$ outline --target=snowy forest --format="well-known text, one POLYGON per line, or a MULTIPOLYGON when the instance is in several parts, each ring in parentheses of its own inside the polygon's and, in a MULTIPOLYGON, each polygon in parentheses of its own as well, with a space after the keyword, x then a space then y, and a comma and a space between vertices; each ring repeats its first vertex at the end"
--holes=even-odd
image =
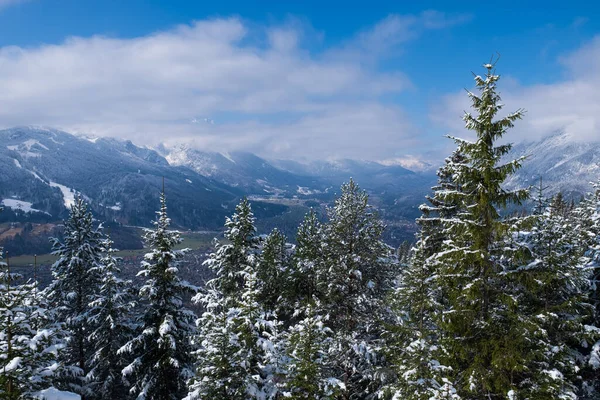
POLYGON ((462 117, 471 140, 449 137, 457 147, 438 171, 438 183, 422 204, 415 243, 394 250, 381 239, 385 227, 365 192, 350 179, 322 221, 311 211, 299 227, 293 245, 278 229, 263 237, 257 234, 250 202, 244 198, 225 222, 225 233, 206 262, 213 278, 198 287, 180 278, 178 267, 186 250, 175 250, 181 235, 169 227, 168 190, 163 190, 154 228, 146 230, 144 238, 148 249, 137 275, 144 283, 139 287, 122 278, 113 243, 80 196, 72 205, 63 240, 53 239, 53 249, 59 260, 52 266, 53 283, 44 288, 10 271, 10 259, 2 259, 0 279, 0 399, 18 399, 257 400, 290 399, 473 400, 600 399, 600 297, 597 289, 600 261, 600 186, 590 186, 590 195, 575 204, 559 195, 547 198, 543 185, 509 192, 502 183, 528 159, 507 160, 510 128, 524 116, 524 110, 504 113, 497 85, 499 78, 493 64, 484 64, 485 74, 475 76, 476 90, 467 93, 473 108, 462 117))

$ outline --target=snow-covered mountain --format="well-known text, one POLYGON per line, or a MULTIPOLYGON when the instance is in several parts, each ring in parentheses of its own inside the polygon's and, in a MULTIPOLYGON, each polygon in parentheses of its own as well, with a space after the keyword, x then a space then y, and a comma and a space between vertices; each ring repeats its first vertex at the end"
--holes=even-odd
POLYGON ((169 148, 162 145, 157 148, 158 152, 163 155, 171 166, 187 166, 199 174, 230 186, 242 188, 245 193, 255 195, 280 196, 290 197, 309 193, 320 193, 326 189, 325 184, 318 177, 305 174, 298 174, 275 167, 270 162, 251 153, 243 152, 222 153, 199 150, 184 144, 169 148))
MULTIPOLYGON (((58 130, 33 127, 20 127, 0 131, 0 201, 7 210, 0 218, 8 220, 18 214, 31 220, 59 221, 65 217, 75 191, 82 193, 89 201, 96 215, 102 218, 133 225, 148 225, 154 217, 163 176, 166 182, 170 213, 175 224, 187 228, 219 228, 242 195, 270 201, 257 206, 257 212, 266 217, 286 214, 286 199, 305 201, 330 202, 339 190, 339 185, 352 177, 373 195, 372 200, 380 209, 383 217, 390 223, 411 221, 418 213, 417 207, 435 182, 435 175, 430 171, 416 173, 401 166, 367 161, 348 160, 316 161, 304 163, 288 160, 268 160, 250 153, 238 152, 226 154, 195 149, 185 145, 169 148, 161 146, 157 150, 138 146, 128 141, 110 138, 92 138, 72 135, 58 130)), ((578 196, 590 190, 589 182, 600 180, 600 143, 582 143, 572 140, 567 133, 557 133, 538 141, 515 145, 512 156, 528 155, 523 168, 506 183, 510 186, 535 185, 542 175, 549 194, 560 190, 571 196, 578 196)))
POLYGON ((353 178, 363 187, 375 193, 391 192, 420 188, 425 184, 429 185, 431 174, 418 174, 398 165, 386 165, 376 162, 344 159, 327 161, 316 161, 304 163, 290 160, 270 160, 245 152, 219 153, 195 149, 185 144, 170 148, 160 145, 157 149, 171 165, 191 167, 195 172, 231 186, 243 188, 248 194, 284 196, 318 196, 334 192, 341 183, 353 178))
POLYGON ((268 160, 247 152, 219 153, 195 149, 185 144, 169 148, 160 145, 157 149, 171 165, 189 167, 200 174, 225 184, 240 188, 255 198, 287 198, 314 199, 324 202, 330 202, 339 191, 340 185, 352 178, 372 195, 371 199, 379 208, 383 218, 391 224, 397 221, 412 221, 418 212, 418 206, 436 179, 432 171, 416 173, 398 165, 386 165, 376 162, 345 159, 301 163, 290 160, 268 160))
POLYGON ((600 178, 600 139, 596 142, 582 142, 573 139, 569 133, 563 132, 557 132, 537 141, 523 142, 514 146, 511 157, 527 156, 522 168, 506 182, 509 187, 539 185, 540 176, 549 195, 562 191, 568 197, 578 198, 591 190, 590 182, 598 182, 600 178))
MULTIPOLYGON (((170 166, 168 162, 154 150, 136 146, 129 141, 106 138, 93 139, 75 136, 58 130, 33 127, 19 127, 0 131, 0 201, 14 212, 27 213, 30 219, 59 220, 66 216, 68 206, 72 203, 75 191, 80 192, 90 203, 96 215, 108 219, 134 225, 148 225, 155 217, 154 213, 158 206, 158 196, 163 177, 166 183, 171 217, 176 224, 188 228, 221 226, 225 217, 243 192, 196 173, 188 168, 170 166)), ((7 213, 3 213, 3 218, 7 218, 7 213)))

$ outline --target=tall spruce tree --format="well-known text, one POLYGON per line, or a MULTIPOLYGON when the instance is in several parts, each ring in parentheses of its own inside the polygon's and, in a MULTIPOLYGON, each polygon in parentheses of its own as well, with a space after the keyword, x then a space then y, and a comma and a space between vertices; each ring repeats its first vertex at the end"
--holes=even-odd
POLYGON ((144 310, 139 319, 139 333, 118 351, 122 353, 131 355, 134 359, 122 372, 132 384, 130 392, 139 400, 170 400, 181 399, 187 392, 187 381, 193 376, 193 366, 192 349, 190 341, 195 331, 194 323, 195 319, 194 313, 186 308, 184 303, 186 296, 194 292, 195 288, 179 278, 177 267, 186 251, 174 249, 182 240, 178 232, 169 230, 170 220, 167 215, 166 199, 163 188, 160 198, 160 209, 157 213, 158 219, 154 222, 155 228, 146 230, 144 238, 151 251, 146 254, 137 275, 146 279, 144 285, 140 288, 139 295, 144 310))
POLYGON ((89 340, 94 350, 90 363, 91 369, 88 374, 89 385, 97 399, 108 400, 120 398, 127 398, 128 389, 121 372, 127 366, 127 359, 122 355, 117 354, 118 350, 132 338, 135 329, 131 312, 135 306, 132 297, 132 281, 119 278, 121 271, 119 265, 120 260, 115 256, 115 250, 111 239, 107 237, 103 242, 103 252, 100 268, 101 281, 98 294, 91 304, 90 318, 95 328, 90 334, 89 340))
POLYGON ((336 353, 336 376, 345 386, 340 395, 342 399, 358 398, 374 393, 378 384, 375 373, 380 360, 381 333, 378 328, 380 319, 383 315, 384 299, 389 292, 393 273, 390 248, 381 241, 384 226, 368 202, 368 195, 351 179, 347 184, 342 185, 340 196, 329 210, 329 220, 324 229, 323 261, 317 268, 317 290, 320 294, 322 303, 321 315, 329 315, 328 325, 334 332, 332 352, 336 353))
POLYGON ((259 239, 256 235, 255 220, 250 204, 247 198, 243 198, 241 202, 236 207, 236 211, 231 218, 227 218, 225 224, 225 238, 231 243, 225 244, 216 243, 216 252, 206 261, 206 265, 210 268, 217 274, 218 278, 215 282, 224 296, 227 297, 238 295, 245 285, 244 276, 244 272, 246 268, 250 267, 254 268, 256 261, 256 256, 259 245, 259 239))
POLYGON ((442 228, 442 218, 452 218, 460 212, 460 203, 456 201, 452 202, 445 198, 444 192, 460 190, 453 179, 457 169, 464 160, 458 148, 451 156, 445 160, 445 165, 438 170, 438 184, 432 188, 434 194, 426 197, 428 203, 420 205, 421 215, 416 221, 420 229, 417 235, 417 242, 412 252, 412 256, 401 268, 398 284, 392 295, 391 302, 395 317, 395 322, 388 325, 386 336, 388 355, 395 378, 382 392, 391 397, 410 400, 433 399, 441 398, 443 392, 454 395, 452 384, 446 377, 449 368, 441 364, 439 360, 447 355, 439 340, 438 328, 435 323, 436 316, 444 312, 445 306, 437 269, 439 266, 434 256, 439 252, 446 237, 442 228))
POLYGON ((258 239, 255 235, 254 217, 249 202, 244 198, 237 207, 234 215, 226 220, 225 237, 228 243, 216 243, 216 250, 205 263, 215 272, 215 278, 207 282, 205 291, 194 297, 194 301, 204 306, 205 311, 197 321, 199 332, 197 339, 198 348, 195 354, 198 365, 196 375, 190 384, 189 394, 185 399, 225 398, 233 400, 260 399, 274 399, 278 390, 275 377, 279 374, 279 354, 278 323, 274 315, 265 310, 259 301, 260 293, 256 270, 257 260, 258 239))
POLYGON ((24 391, 29 389, 28 386, 30 377, 26 370, 28 367, 25 353, 28 349, 23 341, 29 341, 31 332, 28 319, 27 299, 32 289, 31 285, 25 285, 17 283, 22 279, 21 275, 11 272, 9 264, 2 261, 3 248, 0 248, 0 372, 0 398, 14 400, 21 398, 24 391))
POLYGON ((44 290, 50 306, 56 310, 58 321, 64 324, 64 328, 68 333, 67 347, 63 353, 64 357, 63 364, 75 367, 79 370, 78 376, 68 379, 64 384, 64 388, 80 394, 83 398, 92 394, 86 376, 90 369, 90 363, 93 347, 89 340, 89 335, 94 328, 94 323, 90 319, 91 303, 95 298, 99 290, 101 258, 103 235, 100 226, 94 226, 94 219, 82 197, 77 195, 71 208, 69 218, 64 225, 64 243, 53 237, 53 254, 58 256, 58 260, 52 265, 53 282, 44 290))
POLYGON ((502 186, 507 177, 520 167, 522 159, 504 162, 503 157, 511 150, 511 144, 496 144, 523 114, 523 110, 518 110, 503 117, 496 119, 503 106, 497 91, 497 76, 491 63, 483 65, 486 71, 484 78, 476 74, 475 81, 479 94, 468 92, 475 114, 465 113, 464 120, 467 128, 477 136, 474 141, 452 138, 458 145, 465 160, 458 165, 453 178, 459 189, 442 192, 444 201, 461 204, 461 211, 453 218, 442 218, 444 233, 448 239, 443 242, 442 249, 435 256, 439 266, 438 270, 440 287, 448 306, 447 310, 437 318, 436 325, 441 328, 441 342, 447 354, 440 362, 452 368, 454 384, 461 397, 472 399, 501 399, 506 397, 516 371, 522 368, 522 342, 527 339, 518 337, 512 329, 515 315, 511 315, 510 298, 504 295, 505 283, 503 262, 505 255, 504 239, 514 224, 501 218, 500 210, 510 204, 517 204, 529 196, 526 190, 509 191, 502 186))

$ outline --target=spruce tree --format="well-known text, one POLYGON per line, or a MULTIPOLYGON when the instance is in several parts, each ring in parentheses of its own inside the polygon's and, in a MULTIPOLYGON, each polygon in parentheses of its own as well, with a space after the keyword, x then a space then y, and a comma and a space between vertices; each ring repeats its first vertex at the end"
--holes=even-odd
POLYGON ((253 268, 256 262, 256 255, 259 243, 250 204, 245 197, 236 207, 236 211, 231 218, 226 219, 224 236, 227 242, 223 244, 215 240, 215 250, 204 263, 215 273, 215 278, 207 282, 205 291, 195 296, 193 300, 204 307, 205 311, 197 322, 199 333, 197 337, 198 348, 196 355, 198 366, 196 376, 193 380, 187 399, 197 399, 217 397, 245 400, 249 387, 253 382, 251 377, 257 373, 256 366, 246 359, 247 353, 244 343, 239 340, 237 323, 242 292, 245 286, 245 270, 253 268))
POLYGON ((134 329, 131 312, 135 306, 133 301, 131 287, 133 282, 124 280, 119 277, 121 271, 119 265, 120 261, 115 255, 116 250, 112 248, 113 242, 107 237, 103 242, 103 252, 100 268, 101 281, 98 294, 91 304, 90 318, 95 328, 89 335, 89 340, 94 350, 90 363, 91 369, 88 375, 89 385, 94 393, 94 398, 108 400, 127 397, 128 389, 121 372, 127 364, 126 357, 117 354, 118 350, 131 339, 134 329))
POLYGON ((133 360, 123 371, 123 375, 133 384, 129 392, 139 400, 170 400, 181 399, 187 391, 186 383, 193 374, 193 366, 192 349, 190 341, 195 331, 193 323, 195 319, 194 313, 186 308, 184 302, 187 295, 193 292, 194 288, 178 276, 178 266, 186 251, 174 249, 182 240, 178 232, 169 230, 170 220, 167 215, 166 197, 163 190, 160 197, 160 209, 157 213, 158 219, 154 222, 155 228, 146 230, 144 238, 151 251, 145 255, 138 276, 145 278, 145 282, 138 292, 144 312, 140 317, 138 334, 118 351, 122 354, 132 355, 133 360))
POLYGON ((438 184, 432 188, 434 194, 426 197, 428 203, 420 205, 421 215, 416 221, 419 228, 416 245, 412 250, 412 257, 404 262, 398 278, 398 284, 391 297, 391 304, 396 320, 388 325, 386 335, 387 353, 395 378, 382 392, 391 397, 405 399, 420 399, 441 398, 443 392, 454 394, 452 384, 446 377, 449 369, 438 361, 446 355, 440 342, 438 328, 435 322, 436 316, 445 311, 445 305, 437 270, 439 266, 434 256, 439 252, 446 238, 442 228, 442 218, 452 218, 460 212, 460 202, 445 198, 446 191, 459 191, 458 187, 454 180, 454 176, 464 159, 458 148, 438 171, 438 184))
POLYGON ((31 282, 24 282, 22 276, 11 271, 8 263, 2 262, 2 252, 0 248, 0 399, 31 399, 35 397, 36 393, 51 386, 56 383, 70 371, 62 367, 59 360, 59 353, 65 345, 64 334, 61 330, 59 325, 51 321, 48 310, 44 308, 42 300, 38 302, 36 284, 31 282))
POLYGON ((392 269, 390 248, 381 241, 384 226, 368 203, 368 195, 357 186, 354 180, 342 186, 342 191, 334 206, 328 210, 329 221, 324 228, 324 237, 323 260, 317 271, 317 290, 320 294, 322 303, 321 315, 329 315, 328 325, 334 333, 332 352, 336 353, 336 376, 343 384, 345 388, 340 395, 343 399, 359 397, 375 391, 374 387, 378 386, 375 376, 376 367, 380 361, 381 332, 377 329, 384 310, 384 300, 391 287, 392 269))
POLYGON ((322 266, 324 260, 323 249, 323 228, 317 217, 316 213, 311 209, 298 228, 296 236, 296 245, 289 271, 284 288, 285 292, 285 296, 289 304, 293 305, 295 310, 301 311, 307 308, 313 301, 315 297, 320 298, 317 285, 318 271, 322 266))
POLYGON ((100 226, 95 227, 93 217, 82 197, 77 195, 71 208, 69 218, 64 225, 64 244, 55 238, 52 239, 53 245, 53 254, 58 256, 58 260, 52 265, 53 280, 45 292, 50 306, 56 310, 58 321, 64 324, 64 328, 68 333, 67 347, 63 353, 64 357, 63 364, 77 368, 79 372, 76 377, 70 378, 64 383, 64 388, 80 394, 82 398, 92 394, 87 381, 86 376, 90 369, 90 363, 93 347, 89 340, 89 336, 94 327, 94 323, 90 319, 91 303, 96 297, 100 281, 100 261, 103 237, 100 226))
POLYGON ((313 303, 309 303, 301 310, 297 310, 302 319, 288 328, 285 334, 285 349, 287 358, 285 379, 282 392, 284 397, 296 400, 311 400, 334 399, 343 390, 343 383, 335 378, 333 366, 335 362, 331 357, 329 351, 333 344, 333 331, 326 326, 326 322, 322 316, 317 313, 319 307, 317 299, 313 303))
POLYGON ((291 256, 286 244, 286 237, 276 227, 266 238, 262 247, 256 270, 258 287, 258 301, 265 309, 276 313, 281 317, 285 314, 290 314, 293 309, 293 304, 286 304, 282 295, 282 289, 286 284, 286 278, 289 274, 290 262, 291 256))
POLYGON ((596 334, 596 340, 589 344, 586 354, 588 368, 584 371, 585 383, 585 389, 591 399, 593 395, 600 396, 600 380, 599 376, 600 372, 600 183, 596 183, 593 187, 594 191, 583 199, 574 209, 572 213, 581 233, 581 238, 580 242, 585 251, 586 265, 589 275, 590 282, 589 289, 589 298, 593 308, 593 317, 587 330, 596 334))
MULTIPOLYGON (((514 371, 512 392, 516 398, 542 399, 549 398, 577 398, 581 385, 581 371, 585 366, 582 362, 581 344, 588 342, 594 336, 585 325, 590 321, 592 307, 588 299, 589 282, 588 272, 584 267, 583 249, 579 239, 578 228, 572 219, 568 217, 561 196, 556 196, 541 214, 537 213, 528 218, 531 229, 522 230, 506 243, 506 247, 517 249, 511 261, 516 266, 507 268, 507 284, 504 292, 512 300, 510 305, 516 321, 513 329, 523 344, 521 359, 522 369, 514 371), (519 251, 524 251, 524 255, 519 255, 519 251)), ((546 201, 538 198, 536 202, 536 211, 546 201)))
POLYGON ((205 263, 215 272, 215 278, 207 282, 205 291, 194 297, 194 301, 204 306, 205 311, 197 321, 199 332, 196 340, 198 348, 195 354, 198 365, 195 378, 191 381, 187 399, 224 398, 235 400, 275 398, 278 391, 276 379, 281 369, 277 318, 259 303, 261 285, 257 281, 257 259, 258 239, 255 235, 254 219, 249 202, 244 198, 237 207, 234 215, 226 220, 225 238, 229 241, 224 244, 217 243, 216 250, 205 263))
POLYGON ((203 306, 204 311, 197 322, 198 332, 195 341, 197 348, 194 353, 197 366, 195 375, 189 383, 189 392, 185 400, 192 400, 208 398, 227 398, 233 400, 246 400, 249 373, 248 375, 244 358, 245 354, 240 352, 240 344, 235 333, 235 321, 229 312, 237 309, 225 307, 223 296, 218 288, 214 288, 214 281, 207 283, 204 293, 194 298, 195 302, 203 306))
POLYGON ((24 338, 27 342, 31 333, 27 318, 28 312, 26 303, 32 287, 28 285, 18 284, 22 276, 11 271, 8 263, 2 262, 2 255, 3 249, 0 248, 0 355, 0 398, 11 400, 19 399, 28 387, 29 375, 25 370, 28 366, 24 357, 28 349, 23 345, 24 338))
POLYGON ((497 89, 498 76, 492 64, 485 64, 486 76, 474 76, 479 93, 468 92, 475 113, 464 113, 465 127, 476 135, 474 141, 454 138, 465 161, 457 165, 454 180, 458 189, 442 192, 446 202, 461 204, 461 211, 453 218, 442 218, 442 225, 447 239, 435 257, 440 266, 438 270, 440 287, 449 308, 435 321, 441 330, 441 342, 447 354, 440 362, 452 368, 454 384, 460 396, 471 399, 499 399, 507 397, 507 388, 512 387, 515 371, 522 369, 522 342, 527 341, 512 329, 517 316, 511 313, 510 298, 504 295, 506 281, 502 262, 506 256, 504 241, 514 223, 501 218, 500 211, 510 204, 518 204, 528 196, 527 190, 508 191, 502 186, 507 177, 520 167, 522 159, 504 162, 503 157, 511 150, 511 144, 496 144, 523 114, 523 110, 518 110, 501 118, 495 119, 503 107, 497 89))
POLYGON ((236 211, 231 218, 227 218, 225 224, 225 238, 229 243, 225 244, 215 243, 216 250, 205 263, 219 277, 215 283, 224 296, 228 297, 238 295, 245 285, 244 278, 244 270, 248 267, 253 267, 256 262, 256 255, 259 244, 259 239, 256 235, 255 220, 250 204, 247 198, 243 198, 240 203, 236 207, 236 211))

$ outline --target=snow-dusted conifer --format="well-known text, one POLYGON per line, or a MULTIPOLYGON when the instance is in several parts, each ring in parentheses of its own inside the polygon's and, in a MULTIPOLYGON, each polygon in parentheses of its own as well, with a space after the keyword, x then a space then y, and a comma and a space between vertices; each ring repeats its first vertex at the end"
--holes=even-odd
POLYGON ((315 212, 311 209, 302 222, 299 227, 296 236, 296 245, 285 288, 285 296, 288 302, 293 305, 295 310, 303 311, 313 301, 314 297, 320 298, 317 291, 317 272, 323 261, 323 239, 324 239, 322 226, 317 217, 315 212))
POLYGON ((48 319, 49 312, 43 308, 43 302, 36 299, 37 291, 35 283, 23 282, 23 276, 10 271, 8 263, 2 262, 2 252, 0 248, 0 398, 7 399, 32 399, 37 391, 48 388, 67 372, 61 365, 58 359, 59 353, 64 346, 64 336, 58 325, 48 319))
POLYGON ((226 297, 238 295, 245 285, 243 271, 248 267, 252 267, 255 262, 255 258, 259 243, 259 239, 256 235, 255 220, 250 204, 247 198, 243 198, 241 202, 236 207, 236 211, 231 218, 227 218, 225 224, 225 238, 230 242, 227 244, 222 244, 216 243, 216 252, 206 261, 206 265, 214 271, 218 277, 218 288, 222 293, 226 297))
POLYGON ((214 397, 237 399, 244 399, 247 394, 250 378, 255 372, 249 371, 250 364, 246 362, 242 343, 238 338, 236 316, 239 312, 240 297, 245 285, 245 269, 254 267, 259 240, 256 236, 256 229, 250 203, 244 198, 236 207, 236 211, 231 218, 226 219, 224 236, 227 242, 221 243, 215 240, 215 251, 204 263, 215 273, 215 278, 207 282, 204 292, 195 296, 193 300, 203 306, 205 311, 197 323, 199 331, 196 355, 198 362, 197 374, 190 387, 189 399, 198 399, 214 397))
POLYGON ((254 219, 249 202, 244 198, 236 208, 236 213, 225 221, 227 244, 217 244, 216 252, 205 262, 215 273, 216 277, 207 283, 204 292, 194 297, 194 301, 203 305, 206 310, 197 322, 199 330, 197 338, 198 349, 196 353, 198 365, 196 375, 190 383, 189 393, 186 399, 191 400, 213 398, 225 398, 235 400, 275 398, 278 391, 277 379, 281 371, 281 365, 279 352, 278 323, 274 315, 265 311, 259 302, 259 289, 256 272, 258 239, 255 235, 254 219))
POLYGON ((452 384, 446 377, 449 368, 442 365, 439 360, 446 355, 440 342, 436 318, 444 312, 445 305, 437 272, 438 264, 435 256, 440 250, 445 237, 442 227, 442 219, 455 217, 460 210, 460 203, 444 197, 447 191, 458 191, 459 187, 454 180, 456 170, 464 160, 458 148, 438 171, 438 184, 432 188, 434 194, 426 197, 428 203, 420 206, 423 215, 416 220, 420 229, 417 235, 417 242, 412 251, 412 257, 403 265, 398 278, 398 284, 390 298, 396 323, 387 324, 386 340, 388 357, 395 376, 393 380, 382 392, 395 399, 420 399, 440 398, 442 392, 452 392, 452 384))
POLYGON ((426 259, 440 251, 442 246, 443 241, 447 239, 446 233, 444 232, 442 220, 444 219, 448 220, 454 218, 461 211, 462 203, 462 199, 460 198, 461 188, 460 184, 456 180, 458 171, 463 168, 466 158, 462 153, 460 146, 445 160, 444 164, 437 172, 438 180, 438 184, 432 188, 433 195, 426 195, 427 203, 420 205, 419 209, 423 214, 415 221, 420 229, 418 240, 423 241, 419 250, 423 252, 422 256, 426 259))
POLYGON ((90 362, 93 348, 89 341, 89 335, 94 328, 93 323, 90 319, 91 302, 95 299, 99 287, 100 277, 99 273, 103 236, 100 225, 95 227, 93 217, 82 197, 77 195, 70 211, 70 215, 64 226, 64 244, 54 237, 53 242, 53 254, 59 258, 52 266, 53 281, 45 291, 49 304, 56 312, 59 322, 64 323, 64 328, 68 333, 67 347, 63 353, 64 357, 63 362, 66 366, 70 366, 79 369, 79 375, 65 382, 65 388, 84 396, 92 394, 87 385, 86 376, 90 369, 90 362))
POLYGON ((329 221, 324 228, 324 245, 323 262, 317 267, 317 289, 321 298, 321 315, 329 315, 328 325, 334 332, 332 351, 336 353, 335 376, 345 385, 341 398, 359 397, 373 391, 375 368, 379 361, 380 333, 377 328, 383 313, 384 299, 391 287, 393 273, 390 248, 381 241, 384 226, 368 203, 368 195, 351 179, 347 184, 342 185, 342 192, 332 208, 328 210, 329 221))
POLYGON ((23 277, 10 271, 9 264, 2 261, 3 249, 0 248, 0 369, 0 397, 12 400, 21 398, 23 392, 27 390, 30 376, 26 371, 27 367, 24 353, 28 350, 22 341, 29 341, 32 332, 28 319, 27 298, 32 290, 31 285, 17 284, 23 277))
POLYGON ((576 221, 566 215, 565 204, 560 197, 555 197, 541 214, 536 210, 545 203, 538 194, 535 214, 529 218, 533 222, 531 228, 514 235, 513 243, 507 242, 506 248, 521 246, 525 253, 520 256, 516 251, 510 262, 516 266, 508 269, 506 275, 508 279, 504 294, 510 299, 511 312, 515 314, 512 335, 516 334, 523 348, 520 362, 523 366, 516 369, 511 388, 516 398, 578 398, 578 388, 582 385, 580 373, 584 356, 580 351, 582 343, 588 343, 595 334, 585 327, 592 314, 592 307, 588 299, 589 282, 588 272, 584 267, 583 248, 580 241, 576 221))
MULTIPOLYGON (((597 334, 600 327, 600 182, 593 185, 594 192, 585 197, 581 203, 572 212, 575 216, 576 221, 579 225, 582 237, 581 244, 585 248, 586 266, 590 278, 589 295, 590 301, 593 307, 593 317, 588 328, 589 331, 597 334)), ((592 342, 587 350, 586 355, 588 367, 584 372, 584 378, 585 380, 584 389, 590 398, 600 395, 600 341, 598 337, 596 341, 592 342)))
POLYGON ((179 278, 177 268, 186 250, 176 250, 175 246, 182 241, 178 232, 169 230, 170 220, 167 215, 166 197, 163 190, 160 199, 160 211, 157 212, 158 220, 154 222, 155 228, 146 230, 144 238, 151 251, 145 255, 138 275, 146 280, 139 292, 143 313, 139 319, 139 333, 118 351, 122 354, 132 355, 133 360, 123 371, 124 377, 133 384, 129 392, 139 400, 170 400, 181 399, 187 391, 186 383, 193 374, 193 365, 192 350, 190 341, 195 331, 194 322, 195 314, 184 306, 185 296, 196 290, 190 285, 179 278))
POLYGON ((189 392, 186 400, 198 400, 206 398, 227 398, 233 400, 246 400, 248 373, 243 358, 245 354, 240 354, 240 343, 235 333, 235 322, 229 310, 236 312, 235 308, 225 308, 224 300, 219 290, 213 286, 214 282, 208 282, 204 292, 193 300, 204 307, 204 311, 197 323, 199 332, 195 340, 198 349, 193 353, 197 359, 196 376, 189 381, 189 392))
POLYGON ((327 327, 323 317, 318 314, 318 299, 313 303, 309 303, 302 309, 296 310, 301 319, 296 323, 288 328, 285 334, 285 343, 287 360, 283 396, 295 400, 309 400, 332 399, 343 390, 343 383, 336 378, 333 366, 335 362, 331 359, 329 351, 333 343, 333 331, 327 327))
POLYGON ((134 331, 133 319, 131 313, 135 305, 132 298, 131 281, 124 280, 119 277, 121 270, 119 265, 120 261, 115 255, 116 251, 113 247, 113 241, 107 237, 103 242, 103 253, 99 269, 101 280, 99 291, 96 297, 91 303, 90 320, 95 328, 89 335, 89 340, 94 350, 90 363, 90 370, 88 374, 89 386, 97 399, 108 400, 127 397, 128 389, 122 375, 122 370, 127 364, 126 358, 122 355, 117 354, 118 350, 131 339, 134 331))
POLYGON ((258 289, 258 300, 265 310, 276 312, 280 317, 284 314, 289 314, 293 309, 294 304, 287 304, 283 301, 282 290, 287 284, 287 277, 289 274, 289 265, 291 260, 291 256, 286 244, 286 237, 278 229, 274 229, 266 238, 262 247, 256 269, 258 289))
POLYGON ((439 361, 452 368, 458 396, 476 399, 503 398, 514 379, 515 373, 522 365, 522 348, 519 339, 512 330, 512 319, 515 315, 510 313, 510 298, 504 295, 506 281, 503 277, 504 267, 501 262, 506 256, 504 240, 512 224, 502 218, 498 211, 507 205, 521 202, 528 194, 526 190, 507 191, 502 184, 521 165, 522 159, 505 162, 501 158, 511 150, 511 144, 496 144, 514 123, 524 115, 521 109, 496 120, 497 115, 503 107, 497 89, 498 77, 492 64, 485 64, 486 76, 475 76, 475 82, 479 93, 468 92, 475 114, 465 113, 466 128, 476 135, 475 141, 454 138, 465 160, 456 166, 454 181, 459 188, 441 193, 447 202, 461 204, 461 209, 457 216, 441 219, 445 237, 441 251, 434 256, 440 266, 438 270, 440 289, 449 308, 435 324, 441 328, 441 342, 448 356, 439 361))

